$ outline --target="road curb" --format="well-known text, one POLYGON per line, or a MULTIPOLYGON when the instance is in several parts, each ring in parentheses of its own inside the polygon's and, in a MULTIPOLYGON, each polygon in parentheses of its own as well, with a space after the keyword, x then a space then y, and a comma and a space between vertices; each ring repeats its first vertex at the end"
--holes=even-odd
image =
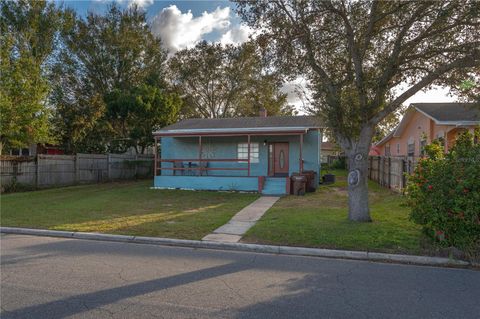
POLYGON ((0 233, 30 235, 80 239, 130 243, 160 245, 207 249, 224 250, 264 253, 287 255, 306 256, 343 259, 360 260, 379 262, 387 262, 435 266, 460 267, 478 267, 478 264, 462 260, 438 257, 407 255, 392 254, 362 251, 351 251, 314 248, 266 245, 239 243, 232 243, 192 240, 177 239, 153 237, 131 236, 94 233, 61 231, 10 227, 0 227, 0 233))

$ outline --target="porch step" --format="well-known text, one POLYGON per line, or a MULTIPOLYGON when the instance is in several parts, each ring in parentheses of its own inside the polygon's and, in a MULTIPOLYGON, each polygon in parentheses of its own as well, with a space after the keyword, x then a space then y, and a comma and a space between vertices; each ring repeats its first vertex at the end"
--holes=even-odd
POLYGON ((267 195, 282 195, 286 194, 286 178, 278 178, 267 177, 265 180, 262 192, 262 194, 267 195))

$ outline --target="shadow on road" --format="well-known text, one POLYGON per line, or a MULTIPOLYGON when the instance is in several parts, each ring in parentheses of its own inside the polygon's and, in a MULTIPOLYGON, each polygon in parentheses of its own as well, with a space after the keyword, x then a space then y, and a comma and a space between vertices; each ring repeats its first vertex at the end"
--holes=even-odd
MULTIPOLYGON (((271 290, 278 292, 255 302, 251 300, 239 307, 217 311, 213 316, 233 318, 336 318, 340 317, 365 318, 377 317, 402 318, 475 318, 480 312, 480 307, 475 296, 480 295, 480 272, 464 270, 376 263, 341 260, 205 250, 119 243, 51 239, 47 242, 37 243, 15 249, 18 255, 2 255, 2 266, 33 262, 37 258, 43 260, 54 256, 69 257, 100 256, 105 259, 112 255, 168 260, 173 263, 177 258, 183 262, 189 262, 196 267, 202 267, 200 260, 213 260, 221 264, 169 276, 72 296, 54 301, 2 313, 2 318, 63 318, 89 311, 133 297, 223 276, 224 281, 229 275, 250 270, 245 276, 276 276, 280 273, 297 273, 291 280, 279 280, 271 290)), ((231 285, 232 290, 239 296, 247 293, 244 285, 243 290, 231 285)), ((272 287, 265 286, 265 291, 272 287)))

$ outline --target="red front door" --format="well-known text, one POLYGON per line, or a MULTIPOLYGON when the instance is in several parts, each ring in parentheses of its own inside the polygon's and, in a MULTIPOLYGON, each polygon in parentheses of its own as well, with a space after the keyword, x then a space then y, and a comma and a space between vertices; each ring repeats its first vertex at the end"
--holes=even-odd
POLYGON ((270 147, 270 152, 271 152, 270 156, 271 160, 270 169, 271 175, 276 176, 289 176, 289 143, 281 143, 272 143, 270 147))

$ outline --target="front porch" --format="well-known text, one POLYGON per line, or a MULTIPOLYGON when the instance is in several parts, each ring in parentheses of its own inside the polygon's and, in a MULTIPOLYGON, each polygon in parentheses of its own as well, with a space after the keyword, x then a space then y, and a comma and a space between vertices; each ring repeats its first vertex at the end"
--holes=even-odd
POLYGON ((318 131, 310 131, 302 130, 291 132, 266 132, 262 134, 214 134, 192 135, 180 134, 170 135, 164 134, 155 136, 155 146, 161 146, 155 157, 155 177, 154 184, 155 188, 170 188, 202 190, 257 192, 270 195, 290 194, 290 176, 294 173, 300 173, 307 170, 319 171, 318 159, 319 155, 318 141, 319 137, 318 131))

